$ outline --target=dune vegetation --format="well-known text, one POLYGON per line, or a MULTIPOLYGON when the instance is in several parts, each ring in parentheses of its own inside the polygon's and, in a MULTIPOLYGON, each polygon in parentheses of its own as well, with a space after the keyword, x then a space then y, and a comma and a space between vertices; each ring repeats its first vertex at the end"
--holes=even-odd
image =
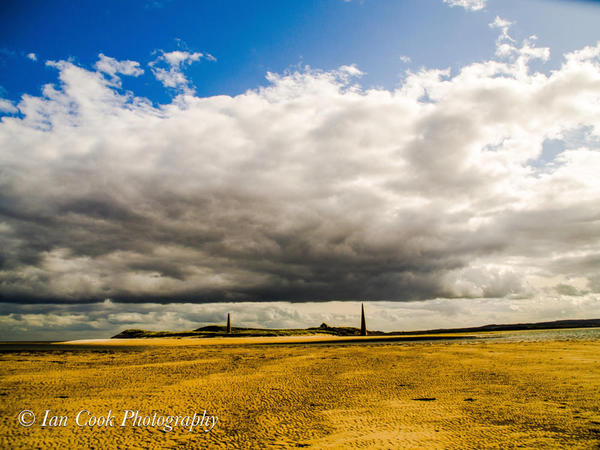
MULTIPOLYGON (((196 337, 200 338, 217 337, 251 337, 274 336, 300 336, 319 335, 342 336, 356 336, 360 335, 360 329, 352 327, 331 327, 324 323, 317 327, 313 327, 302 329, 270 329, 260 328, 232 327, 231 331, 228 335, 226 326, 216 325, 205 326, 194 330, 184 331, 152 331, 140 329, 128 329, 112 337, 117 339, 136 338, 156 338, 179 337, 196 337)), ((385 333, 378 331, 372 331, 371 335, 384 335, 385 333)))

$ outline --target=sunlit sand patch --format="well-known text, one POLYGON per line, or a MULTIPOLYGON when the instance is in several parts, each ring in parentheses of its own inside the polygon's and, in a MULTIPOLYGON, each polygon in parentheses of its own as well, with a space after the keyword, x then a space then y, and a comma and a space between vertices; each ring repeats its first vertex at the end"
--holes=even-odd
POLYGON ((508 448, 520 445, 531 448, 595 448, 600 442, 600 399, 597 388, 600 384, 600 340, 527 342, 459 341, 402 342, 365 340, 362 345, 333 338, 318 345, 308 345, 324 336, 291 337, 182 339, 92 340, 36 348, 23 345, 0 354, 0 448, 120 446, 125 447, 272 448, 508 448), (218 424, 209 432, 193 433, 180 429, 166 432, 156 428, 118 427, 100 430, 80 429, 73 426, 51 429, 17 427, 16 416, 23 408, 38 412, 48 409, 72 419, 82 407, 95 412, 121 414, 124 409, 136 409, 142 413, 177 414, 205 410, 219 417, 218 424))

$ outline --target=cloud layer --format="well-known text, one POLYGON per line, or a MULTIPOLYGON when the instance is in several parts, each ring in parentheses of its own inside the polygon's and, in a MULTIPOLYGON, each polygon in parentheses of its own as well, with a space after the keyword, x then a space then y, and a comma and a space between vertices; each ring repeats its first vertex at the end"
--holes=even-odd
MULTIPOLYGON (((174 331, 191 330, 209 324, 225 324, 227 313, 231 313, 233 326, 275 328, 300 328, 315 327, 324 322, 331 326, 348 326, 359 327, 361 304, 356 302, 295 303, 281 302, 219 303, 198 304, 180 303, 171 304, 135 303, 115 303, 108 300, 101 303, 79 304, 30 305, 0 304, 0 340, 57 340, 107 338, 127 329, 138 328, 159 331, 170 330, 174 331)), ((561 319, 590 318, 590 312, 600 309, 600 298, 596 296, 571 296, 555 293, 547 295, 544 299, 440 299, 410 302, 368 302, 364 304, 368 328, 372 330, 395 331, 411 331, 427 329, 474 326, 495 323, 519 323, 561 319)))
POLYGON ((484 8, 488 0, 442 0, 446 3, 451 7, 459 6, 465 8, 466 10, 470 10, 475 11, 480 10, 484 8))
POLYGON ((268 85, 237 96, 196 97, 181 73, 181 66, 208 56, 183 52, 162 53, 150 69, 164 84, 180 90, 171 104, 159 105, 120 90, 120 75, 139 75, 143 69, 134 61, 120 61, 100 54, 94 71, 66 61, 52 62, 61 83, 44 87, 41 97, 25 96, 18 105, 20 116, 2 118, 0 131, 0 300, 19 303, 146 302, 312 301, 369 299, 403 301, 442 298, 542 299, 552 295, 578 296, 593 301, 600 290, 597 268, 600 261, 600 150, 600 44, 566 55, 560 69, 547 74, 531 71, 531 60, 547 60, 549 50, 535 47, 533 38, 518 45, 508 36, 507 21, 494 22, 502 31, 495 59, 465 66, 458 73, 431 69, 409 74, 396 90, 361 88, 359 68, 347 66, 328 72, 309 69, 268 76, 268 85), (549 157, 548 142, 558 143, 560 148, 549 157))

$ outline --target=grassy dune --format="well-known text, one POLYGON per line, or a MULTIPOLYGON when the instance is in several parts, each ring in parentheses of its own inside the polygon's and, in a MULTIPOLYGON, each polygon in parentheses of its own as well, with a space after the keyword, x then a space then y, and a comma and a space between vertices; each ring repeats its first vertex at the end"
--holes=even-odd
MULTIPOLYGON (((180 338, 184 337, 189 338, 194 337, 199 338, 222 337, 252 337, 275 336, 307 336, 311 335, 352 336, 360 336, 360 329, 351 327, 330 327, 323 323, 320 327, 314 327, 302 329, 273 329, 233 327, 231 334, 228 334, 225 326, 215 325, 211 325, 188 331, 152 331, 140 329, 126 329, 112 338, 118 339, 147 338, 180 338)), ((371 331, 371 335, 384 335, 385 333, 378 331, 371 331)))
MULTIPOLYGON (((360 329, 352 327, 331 327, 324 323, 317 327, 301 329, 275 329, 253 328, 233 327, 231 333, 227 333, 227 327, 219 325, 211 325, 188 331, 152 331, 140 329, 127 329, 112 337, 119 339, 142 338, 171 338, 194 337, 200 338, 217 337, 250 337, 273 336, 307 336, 311 335, 352 336, 360 336, 360 329)), ((595 328, 600 327, 600 319, 585 319, 581 320, 560 320, 548 322, 508 324, 492 324, 476 327, 414 331, 407 331, 385 332, 373 330, 369 330, 369 336, 392 336, 434 334, 441 335, 487 332, 494 332, 528 330, 541 330, 579 328, 595 328)))
POLYGON ((74 345, 27 347, 11 346, 0 355, 0 448, 83 447, 105 448, 119 446, 135 448, 193 447, 208 448, 508 448, 597 448, 600 442, 600 342, 596 340, 504 343, 483 341, 411 343, 403 342, 348 344, 327 343, 301 346, 297 337, 248 339, 166 339, 113 341, 74 345), (178 430, 165 432, 156 427, 87 429, 70 425, 58 428, 18 427, 16 414, 27 408, 39 414, 48 408, 71 419, 83 408, 99 414, 110 410, 119 417, 123 409, 135 409, 145 413, 176 414, 207 410, 220 418, 212 432, 178 430), (268 345, 276 340, 288 339, 288 344, 268 345))

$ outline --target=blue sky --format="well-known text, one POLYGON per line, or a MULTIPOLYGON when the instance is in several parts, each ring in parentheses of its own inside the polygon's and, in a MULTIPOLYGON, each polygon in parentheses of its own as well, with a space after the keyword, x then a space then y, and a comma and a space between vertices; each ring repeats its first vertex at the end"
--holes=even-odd
POLYGON ((547 0, 283 1, 7 1, 0 2, 0 339, 48 339, 109 336, 125 328, 188 329, 219 320, 231 311, 240 326, 297 327, 354 324, 360 303, 366 302, 371 328, 388 331, 596 317, 600 308, 600 177, 600 2, 547 0))
MULTIPOLYGON (((27 2, 6 0, 0 6, 2 25, 0 32, 0 84, 4 98, 16 101, 24 94, 38 95, 43 84, 56 81, 56 71, 43 65, 48 60, 71 60, 83 66, 92 67, 100 52, 113 58, 139 61, 144 68, 154 58, 157 50, 169 51, 182 50, 211 53, 218 61, 190 65, 186 72, 201 96, 225 94, 234 95, 264 84, 266 71, 278 72, 303 65, 328 71, 345 64, 356 64, 364 73, 362 85, 391 88, 398 85, 407 69, 460 67, 468 63, 485 59, 493 55, 496 31, 487 26, 497 15, 515 23, 512 32, 517 41, 533 34, 538 36, 538 45, 552 48, 552 58, 543 69, 548 70, 557 66, 563 53, 594 43, 598 39, 597 26, 600 19, 599 2, 543 0, 490 0, 483 10, 472 11, 459 7, 451 8, 440 0, 402 1, 258 1, 189 2, 180 0, 138 1, 37 1, 27 2), (37 63, 26 58, 31 52, 37 56, 37 63), (401 56, 409 56, 411 62, 402 61, 401 56)), ((147 71, 143 77, 125 79, 123 87, 158 102, 167 102, 170 95, 147 71)))

